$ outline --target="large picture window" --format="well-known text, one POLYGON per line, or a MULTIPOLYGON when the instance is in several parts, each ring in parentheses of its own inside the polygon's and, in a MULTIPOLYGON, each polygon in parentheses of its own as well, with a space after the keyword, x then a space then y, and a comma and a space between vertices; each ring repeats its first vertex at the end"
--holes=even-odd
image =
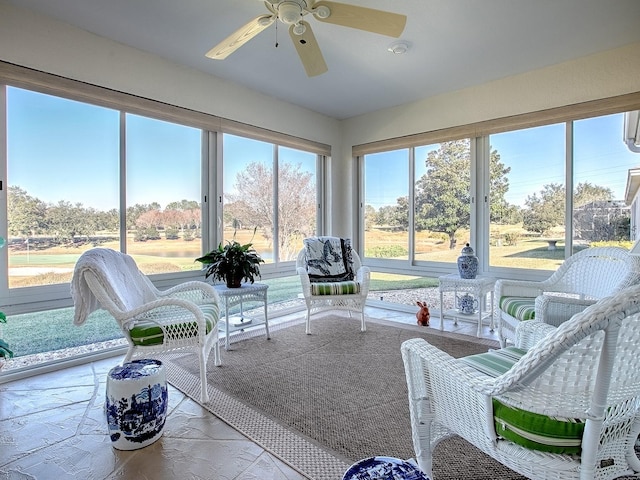
POLYGON ((601 243, 625 242, 635 237, 630 230, 631 209, 625 200, 626 188, 629 170, 637 167, 640 161, 640 153, 631 151, 621 139, 624 126, 624 114, 616 114, 575 121, 573 125, 573 190, 572 224, 573 253, 587 245, 601 243))
POLYGON ((472 171, 469 139, 461 139, 441 143, 436 145, 422 146, 415 148, 416 177, 415 190, 415 214, 416 260, 423 260, 435 262, 455 262, 459 253, 459 247, 469 241, 470 228, 472 171))
POLYGON ((202 132, 198 129, 140 116, 126 114, 126 214, 127 222, 126 251, 138 259, 141 270, 146 274, 167 273, 199 269, 200 265, 193 261, 202 252, 201 229, 202 225, 200 181, 201 170, 202 132))
POLYGON ((489 196, 490 200, 489 263, 491 267, 503 267, 554 270, 564 259, 564 248, 554 248, 564 242, 565 224, 565 160, 566 156, 565 133, 565 123, 495 134, 489 136, 491 163, 489 196), (555 250, 547 250, 551 244, 555 250))
POLYGON ((261 141, 225 134, 223 138, 223 175, 224 181, 223 224, 225 241, 235 238, 242 243, 252 242, 266 262, 273 263, 294 260, 302 244, 303 238, 317 234, 318 201, 316 173, 319 155, 261 141))
POLYGON ((624 202, 630 172, 637 168, 640 154, 629 149, 623 140, 624 113, 617 113, 520 129, 500 128, 501 133, 490 133, 470 139, 443 139, 436 143, 422 145, 415 139, 398 139, 380 142, 382 149, 409 143, 407 148, 376 152, 371 144, 360 147, 364 152, 360 157, 363 172, 362 213, 366 257, 381 273, 396 269, 435 277, 456 270, 455 263, 465 242, 473 243, 481 262, 481 273, 494 276, 528 277, 554 270, 570 255, 581 249, 604 244, 628 248, 631 243, 631 207, 624 202))
POLYGON ((8 284, 10 288, 36 286, 69 282, 80 247, 105 242, 118 248, 119 230, 119 111, 21 89, 8 87, 6 98, 7 108, 8 249, 8 284))
MULTIPOLYGON (((292 137, 248 129, 274 142, 257 140, 207 129, 207 125, 220 128, 221 120, 190 112, 163 111, 164 106, 129 98, 136 113, 128 111, 131 103, 122 101, 122 109, 105 108, 100 93, 95 104, 12 86, 1 86, 0 105, 6 119, 6 156, 2 155, 8 174, 3 184, 1 237, 7 237, 1 258, 0 298, 12 298, 10 308, 3 307, 12 320, 4 327, 3 338, 11 344, 16 358, 6 370, 112 348, 125 342, 115 321, 103 311, 94 312, 80 330, 73 323, 69 284, 76 261, 83 252, 99 245, 132 254, 139 268, 163 289, 190 279, 205 279, 201 264, 194 260, 204 252, 235 236, 242 244, 253 241, 259 254, 268 261, 261 269, 263 281, 269 283, 270 308, 282 309, 294 303, 301 288, 293 262, 304 237, 319 233, 318 219, 321 215, 321 197, 318 190, 326 146, 292 137), (215 219, 216 206, 210 199, 224 199, 221 219, 215 219), (223 139, 223 148, 217 149, 217 139, 223 139), (142 114, 148 109, 157 116, 142 114)), ((224 127, 232 129, 239 127, 229 122, 224 127)))
POLYGON ((393 151, 365 156, 364 167, 364 258, 407 259, 409 251, 409 210, 408 206, 409 190, 409 149, 393 151))

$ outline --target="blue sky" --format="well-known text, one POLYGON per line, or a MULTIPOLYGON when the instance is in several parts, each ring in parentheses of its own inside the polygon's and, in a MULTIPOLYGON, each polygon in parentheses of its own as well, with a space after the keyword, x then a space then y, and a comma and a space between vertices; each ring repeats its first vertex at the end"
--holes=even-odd
MULTIPOLYGON (((119 111, 108 109, 15 88, 9 88, 8 99, 9 110, 8 121, 9 185, 21 186, 30 195, 47 203, 56 203, 61 199, 102 210, 118 207, 119 111)), ((157 202, 163 207, 170 202, 185 199, 200 202, 201 148, 201 130, 135 115, 126 114, 127 182, 127 200, 129 205, 157 202)), ((271 144, 225 134, 224 148, 227 161, 224 168, 224 182, 227 189, 233 188, 237 173, 252 161, 272 162, 273 148, 271 144)), ((302 169, 315 174, 315 155, 287 148, 279 148, 280 161, 302 164, 302 169)))
MULTIPOLYGON (((8 88, 8 122, 9 184, 20 186, 33 196, 50 204, 62 199, 103 210, 118 206, 119 111, 108 109, 14 88, 8 88)), ((127 114, 128 204, 158 202, 163 208, 169 202, 183 199, 200 201, 200 166, 201 132, 197 129, 127 114)), ((512 167, 509 177, 511 187, 506 199, 511 203, 522 205, 526 197, 551 182, 564 183, 564 123, 491 136, 491 146, 500 153, 502 162, 512 167)), ((627 170, 640 165, 640 154, 630 152, 623 143, 623 116, 619 114, 576 121, 574 125, 575 176, 577 180, 611 188, 616 199, 623 199, 627 170)), ((395 203, 398 197, 406 195, 408 173, 406 150, 369 156, 367 160, 367 202, 377 207, 395 203)), ((227 159, 224 174, 225 189, 233 188, 237 173, 251 161, 271 162, 273 151, 269 143, 225 135, 224 151, 227 159)), ((314 174, 313 155, 281 147, 279 160, 302 164, 303 169, 314 174)), ((424 173, 424 157, 438 145, 416 148, 416 167, 418 176, 424 173)))
MULTIPOLYGON (((508 176, 510 187, 505 199, 510 203, 523 206, 527 196, 540 191, 544 185, 551 183, 565 184, 565 123, 491 135, 491 148, 497 150, 504 165, 512 167, 508 176)), ((628 169, 640 166, 640 154, 630 152, 623 142, 623 114, 616 114, 578 121, 574 122, 574 177, 576 183, 589 183, 609 188, 613 191, 614 199, 620 200, 624 198, 628 169)), ((407 157, 409 151, 405 149, 368 156, 366 166, 366 203, 378 208, 384 205, 394 205, 398 197, 407 195, 408 188, 407 183, 408 174, 407 157)), ((437 145, 416 148, 416 176, 420 176, 425 173, 424 162, 429 151, 437 149, 437 145)))

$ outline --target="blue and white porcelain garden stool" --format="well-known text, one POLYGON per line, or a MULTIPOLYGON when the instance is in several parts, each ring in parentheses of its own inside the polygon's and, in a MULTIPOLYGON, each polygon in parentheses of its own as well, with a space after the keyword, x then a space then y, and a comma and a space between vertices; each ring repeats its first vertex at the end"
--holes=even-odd
POLYGON ((149 359, 141 359, 125 363, 110 370, 107 378, 105 410, 112 446, 120 450, 135 450, 151 444, 161 437, 167 414, 168 396, 165 368, 159 360, 149 359))

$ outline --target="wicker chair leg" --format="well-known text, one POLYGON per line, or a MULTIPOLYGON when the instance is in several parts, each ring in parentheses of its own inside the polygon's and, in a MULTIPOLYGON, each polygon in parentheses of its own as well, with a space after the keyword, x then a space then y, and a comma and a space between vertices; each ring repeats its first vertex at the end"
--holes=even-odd
POLYGON ((208 394, 206 372, 206 357, 201 348, 198 352, 200 367, 201 394, 201 402, 205 403, 209 402, 209 398, 208 394))
POLYGON ((307 310, 306 325, 306 334, 309 335, 311 334, 311 319, 310 321, 311 313, 311 308, 309 305, 307 310))
POLYGON ((213 347, 214 349, 214 365, 217 366, 221 366, 221 364, 220 345, 218 340, 216 340, 213 347))

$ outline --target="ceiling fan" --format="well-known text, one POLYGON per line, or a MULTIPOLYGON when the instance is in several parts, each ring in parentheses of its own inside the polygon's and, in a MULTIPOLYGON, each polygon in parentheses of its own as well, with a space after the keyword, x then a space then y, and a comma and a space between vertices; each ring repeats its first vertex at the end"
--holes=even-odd
POLYGON ((264 1, 265 5, 270 13, 258 16, 236 31, 206 53, 207 58, 222 60, 278 20, 289 26, 289 34, 291 38, 308 76, 312 77, 325 73, 328 69, 309 23, 303 19, 306 15, 310 15, 321 21, 398 38, 404 29, 407 17, 404 15, 363 7, 323 0, 285 0, 276 2, 264 1))

